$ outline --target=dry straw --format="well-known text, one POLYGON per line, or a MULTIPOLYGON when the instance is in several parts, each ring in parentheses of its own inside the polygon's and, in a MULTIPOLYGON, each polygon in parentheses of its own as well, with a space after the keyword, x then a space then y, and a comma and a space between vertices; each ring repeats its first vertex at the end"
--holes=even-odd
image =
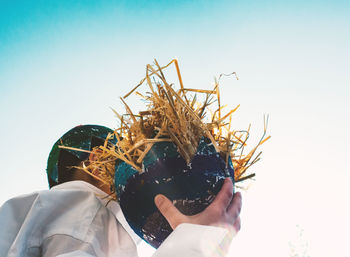
POLYGON ((120 121, 120 127, 106 138, 104 145, 92 149, 89 160, 85 162, 82 169, 113 189, 114 185, 114 170, 115 161, 119 159, 130 165, 138 171, 142 173, 142 160, 155 143, 167 141, 175 143, 181 156, 189 163, 196 152, 199 141, 202 137, 208 138, 217 151, 224 159, 227 165, 230 157, 234 167, 235 182, 239 182, 254 176, 256 174, 247 174, 247 169, 260 160, 261 152, 255 154, 258 147, 271 137, 266 137, 266 132, 268 117, 264 120, 264 132, 262 138, 255 147, 244 155, 244 150, 249 134, 250 127, 244 131, 231 128, 232 116, 239 106, 224 114, 220 99, 219 82, 224 73, 215 82, 213 90, 193 89, 184 87, 177 59, 175 59, 165 66, 161 67, 156 60, 153 66, 148 64, 146 68, 146 76, 140 83, 121 99, 127 112, 122 115, 113 110, 120 121), (146 102, 146 109, 135 114, 125 101, 131 94, 136 94, 146 102), (168 84, 163 71, 171 65, 175 65, 180 87, 177 91, 172 84, 168 84), (147 93, 143 94, 137 91, 145 83, 148 87, 147 93), (113 136, 118 140, 117 144, 113 144, 109 141, 113 136), (203 99, 199 100, 201 94, 203 99))

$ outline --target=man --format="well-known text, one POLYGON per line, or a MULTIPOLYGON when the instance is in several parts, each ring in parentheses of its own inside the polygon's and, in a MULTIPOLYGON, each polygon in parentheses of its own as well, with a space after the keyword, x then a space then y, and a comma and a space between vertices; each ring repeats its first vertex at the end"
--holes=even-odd
MULTIPOLYGON (((88 174, 77 168, 73 168, 88 158, 88 150, 101 143, 111 130, 101 126, 88 125, 76 127, 69 131, 56 142, 49 156, 47 172, 51 189, 14 198, 6 202, 0 209, 0 256, 43 256, 47 257, 56 256, 64 257, 79 256, 110 256, 131 257, 138 256, 136 245, 139 240, 136 235, 128 225, 116 201, 111 201, 108 196, 110 189, 88 174), (62 150, 57 146, 61 144, 82 149, 83 151, 62 150)), ((193 216, 185 216, 177 210, 169 199, 162 195, 156 195, 155 204, 174 230, 153 255, 154 257, 191 256, 223 256, 231 240, 232 235, 240 229, 240 222, 239 215, 241 207, 241 197, 239 193, 233 194, 233 186, 230 179, 226 179, 222 189, 212 203, 202 212, 193 216)))

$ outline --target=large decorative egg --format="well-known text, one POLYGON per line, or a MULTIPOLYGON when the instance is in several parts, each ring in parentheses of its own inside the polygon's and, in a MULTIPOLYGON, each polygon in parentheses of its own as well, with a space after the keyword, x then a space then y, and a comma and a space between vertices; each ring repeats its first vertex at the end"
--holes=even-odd
POLYGON ((231 161, 226 165, 225 161, 216 151, 208 139, 202 138, 199 143, 197 151, 191 162, 188 165, 178 152, 175 144, 170 142, 159 142, 154 144, 143 160, 143 171, 140 173, 124 162, 117 162, 115 177, 115 181, 117 196, 122 210, 126 219, 133 230, 143 239, 155 248, 159 247, 172 231, 170 225, 158 210, 154 203, 154 197, 158 194, 163 194, 170 199, 181 212, 186 215, 194 215, 204 210, 213 200, 221 188, 225 178, 230 176, 234 182, 234 171, 231 161))
MULTIPOLYGON (((103 145, 108 134, 113 134, 113 130, 103 126, 97 125, 80 125, 71 129, 58 139, 52 148, 50 152, 47 164, 47 174, 50 187, 54 186, 63 182, 61 177, 70 172, 70 167, 79 165, 80 162, 88 159, 89 155, 85 150, 91 151, 95 146, 103 145), (68 147, 71 149, 61 149, 60 146, 68 147), (75 150, 73 149, 80 149, 84 151, 75 150)), ((114 137, 108 141, 115 144, 117 141, 114 137)))

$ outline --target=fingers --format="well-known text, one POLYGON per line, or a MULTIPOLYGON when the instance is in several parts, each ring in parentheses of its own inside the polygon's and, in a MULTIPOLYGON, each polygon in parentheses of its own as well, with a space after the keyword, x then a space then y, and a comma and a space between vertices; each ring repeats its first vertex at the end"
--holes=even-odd
POLYGON ((158 208, 161 213, 166 219, 172 228, 173 229, 175 229, 179 224, 183 223, 186 217, 178 210, 168 198, 163 195, 159 194, 154 199, 156 207, 158 208))
POLYGON ((236 192, 227 210, 228 215, 234 220, 238 219, 241 211, 242 203, 242 197, 240 192, 236 192))
POLYGON ((214 209, 215 208, 226 210, 226 209, 229 205, 232 199, 233 195, 233 184, 230 178, 226 178, 222 187, 220 191, 215 198, 211 205, 214 209))
POLYGON ((236 234, 241 228, 241 221, 240 217, 238 217, 235 222, 233 226, 235 230, 236 234))

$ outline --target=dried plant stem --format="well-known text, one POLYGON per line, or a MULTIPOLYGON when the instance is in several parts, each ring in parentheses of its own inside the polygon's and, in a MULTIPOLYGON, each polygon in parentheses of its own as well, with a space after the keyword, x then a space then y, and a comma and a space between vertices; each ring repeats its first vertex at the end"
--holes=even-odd
POLYGON ((177 150, 187 163, 190 163, 196 153, 199 142, 202 137, 208 138, 215 149, 224 159, 227 167, 232 162, 234 169, 235 182, 239 182, 252 177, 256 174, 245 175, 247 169, 260 160, 260 153, 255 156, 256 149, 271 137, 265 137, 268 120, 264 118, 264 133, 258 144, 246 155, 242 154, 249 136, 250 125, 246 131, 232 129, 231 123, 233 115, 239 107, 239 105, 222 116, 222 109, 226 106, 222 106, 219 88, 219 82, 222 76, 234 75, 238 78, 235 72, 228 74, 222 74, 215 81, 214 90, 185 88, 180 71, 178 61, 174 59, 165 66, 160 66, 155 59, 155 66, 146 65, 146 76, 129 92, 121 100, 126 110, 126 114, 122 115, 112 109, 120 121, 120 127, 115 130, 114 134, 108 136, 104 145, 90 151, 85 151, 94 154, 94 160, 90 160, 84 171, 92 173, 112 186, 114 177, 114 168, 113 164, 118 159, 128 164, 138 171, 143 173, 142 162, 155 143, 162 142, 172 142, 177 146, 177 150), (135 115, 126 102, 126 98, 134 93, 146 102, 146 108, 135 115), (180 87, 176 91, 174 85, 167 82, 164 72, 173 63, 175 67, 180 87), (135 91, 144 84, 147 85, 145 94, 135 91), (116 139, 118 144, 112 144, 108 142, 113 135, 116 139), (217 107, 214 112, 209 107, 217 101, 217 107), (209 118, 207 113, 213 113, 210 118, 212 122, 206 122, 209 118), (204 100, 200 101, 199 94, 204 94, 204 100))
POLYGON ((77 148, 70 147, 62 145, 59 145, 58 148, 69 150, 80 151, 80 152, 91 153, 91 151, 77 148))

